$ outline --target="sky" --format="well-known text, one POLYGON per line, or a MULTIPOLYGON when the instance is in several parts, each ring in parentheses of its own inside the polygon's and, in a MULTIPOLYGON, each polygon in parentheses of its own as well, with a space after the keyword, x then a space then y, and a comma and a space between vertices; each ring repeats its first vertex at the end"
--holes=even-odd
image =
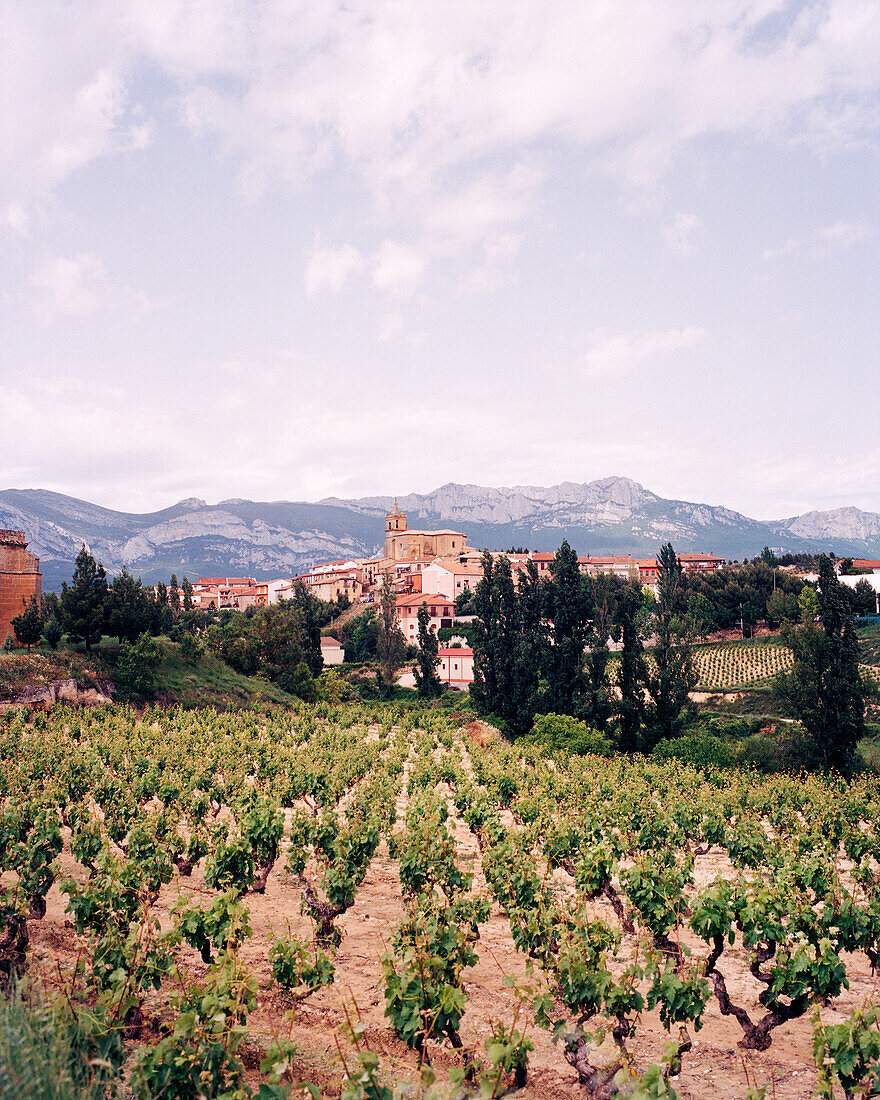
POLYGON ((428 491, 449 481, 490 485, 542 485, 627 475, 664 497, 723 504, 762 520, 851 505, 880 512, 880 157, 880 9, 875 0, 502 0, 6 0, 0 20, 0 488, 47 488, 127 511, 153 511, 185 497, 308 500, 428 491))

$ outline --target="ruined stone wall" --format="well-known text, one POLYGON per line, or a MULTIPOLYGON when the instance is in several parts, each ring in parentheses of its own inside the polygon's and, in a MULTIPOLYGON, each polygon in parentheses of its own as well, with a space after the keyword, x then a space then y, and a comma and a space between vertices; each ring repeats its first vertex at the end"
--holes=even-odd
POLYGON ((0 646, 11 631, 11 620, 23 611, 23 600, 27 601, 32 595, 41 596, 41 577, 38 558, 26 550, 27 542, 24 532, 0 530, 0 646))

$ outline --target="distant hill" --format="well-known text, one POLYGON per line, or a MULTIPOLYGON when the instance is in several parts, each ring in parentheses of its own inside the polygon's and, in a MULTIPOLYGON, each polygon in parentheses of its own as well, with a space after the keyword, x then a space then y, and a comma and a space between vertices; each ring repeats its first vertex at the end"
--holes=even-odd
MULTIPOLYGON (((124 566, 147 581, 197 575, 253 575, 259 579, 293 575, 318 561, 367 556, 381 548, 385 514, 393 506, 393 496, 348 500, 329 498, 316 502, 260 502, 232 499, 213 505, 191 497, 157 513, 141 514, 118 512, 47 490, 0 490, 0 526, 26 530, 33 552, 40 556, 46 590, 56 588, 72 574, 73 561, 84 541, 111 573, 124 566)), ((880 557, 880 515, 848 507, 769 522, 757 521, 725 507, 664 499, 627 478, 611 477, 587 483, 566 482, 550 488, 526 486, 500 488, 447 484, 425 495, 413 494, 397 498, 412 527, 456 526, 466 533, 471 546, 501 549, 516 545, 551 552, 565 538, 581 553, 654 554, 662 542, 671 541, 678 551, 709 551, 730 559, 756 556, 766 544, 783 552, 833 550, 836 554, 880 557)))

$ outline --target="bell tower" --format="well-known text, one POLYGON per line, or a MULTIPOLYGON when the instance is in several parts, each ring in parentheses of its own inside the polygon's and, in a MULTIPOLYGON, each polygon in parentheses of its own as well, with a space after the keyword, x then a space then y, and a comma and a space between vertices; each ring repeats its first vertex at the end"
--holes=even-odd
POLYGON ((394 558, 394 535, 407 531, 407 514, 400 512, 397 499, 395 498, 393 511, 385 515, 386 531, 384 549, 384 556, 387 558, 394 558))

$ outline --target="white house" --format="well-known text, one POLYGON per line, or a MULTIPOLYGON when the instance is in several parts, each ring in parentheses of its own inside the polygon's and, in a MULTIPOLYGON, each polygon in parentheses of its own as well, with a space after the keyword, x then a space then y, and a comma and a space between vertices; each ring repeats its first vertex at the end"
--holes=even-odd
POLYGON ((336 665, 341 665, 344 661, 344 652, 343 647, 339 641, 335 638, 323 636, 320 638, 322 658, 325 666, 336 665))
POLYGON ((475 589, 483 573, 481 564, 473 562, 462 563, 453 559, 438 557, 423 569, 422 582, 424 591, 440 593, 453 601, 464 591, 475 589))
POLYGON ((461 689, 467 689, 474 679, 474 659, 473 650, 469 648, 440 648, 438 652, 440 663, 438 671, 441 682, 449 686, 461 689))

